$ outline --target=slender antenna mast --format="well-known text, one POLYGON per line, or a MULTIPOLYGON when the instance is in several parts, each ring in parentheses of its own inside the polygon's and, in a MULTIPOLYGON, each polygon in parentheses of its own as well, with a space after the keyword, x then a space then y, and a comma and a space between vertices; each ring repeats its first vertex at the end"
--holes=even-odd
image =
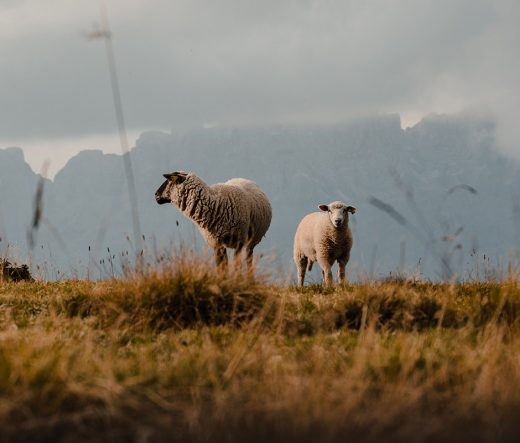
POLYGON ((137 195, 132 165, 129 151, 129 147, 124 118, 121 96, 112 40, 112 35, 110 28, 107 9, 104 3, 100 3, 101 29, 92 31, 87 34, 88 39, 104 38, 110 76, 111 87, 119 134, 122 155, 124 163, 125 173, 127 179, 128 191, 132 213, 133 230, 136 252, 140 255, 141 247, 141 231, 138 213, 138 208, 137 195))

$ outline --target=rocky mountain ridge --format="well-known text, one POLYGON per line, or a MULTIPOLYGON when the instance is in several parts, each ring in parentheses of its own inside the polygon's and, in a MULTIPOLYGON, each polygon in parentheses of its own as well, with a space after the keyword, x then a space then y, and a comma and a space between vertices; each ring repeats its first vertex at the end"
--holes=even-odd
MULTIPOLYGON (((352 220, 355 241, 350 268, 356 279, 369 275, 384 276, 391 272, 419 273, 426 278, 445 278, 456 274, 470 276, 475 269, 477 257, 493 257, 489 267, 497 266, 519 250, 520 231, 518 209, 520 182, 520 164, 501 155, 495 147, 494 123, 481 119, 459 116, 430 116, 412 128, 401 129, 399 115, 383 115, 327 126, 278 126, 251 128, 220 128, 202 129, 181 134, 154 132, 143 133, 130 153, 136 179, 139 215, 149 254, 180 241, 203 247, 200 237, 192 225, 174 208, 155 205, 154 192, 162 181, 162 173, 177 170, 193 171, 209 183, 221 182, 233 177, 245 177, 255 180, 269 196, 273 205, 273 223, 261 248, 264 254, 273 256, 277 267, 290 270, 292 265, 292 237, 301 216, 317 209, 318 204, 340 199, 359 208, 352 220)), ((83 151, 71 159, 52 181, 45 180, 43 204, 44 221, 37 234, 36 246, 32 252, 32 266, 38 266, 52 278, 59 274, 102 277, 110 272, 100 260, 132 250, 131 212, 121 156, 94 151, 83 151)), ((26 258, 29 254, 27 235, 32 218, 35 190, 40 177, 25 163, 21 149, 11 148, 0 151, 0 253, 26 258)))

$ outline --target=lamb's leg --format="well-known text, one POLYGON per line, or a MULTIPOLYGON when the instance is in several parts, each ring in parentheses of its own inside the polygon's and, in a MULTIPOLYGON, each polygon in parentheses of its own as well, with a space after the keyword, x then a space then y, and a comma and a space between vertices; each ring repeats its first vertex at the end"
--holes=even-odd
POLYGON ((345 283, 345 272, 346 262, 339 261, 338 264, 338 283, 342 283, 341 284, 345 283))
POLYGON ((295 261, 296 263, 298 275, 298 287, 303 287, 304 281, 305 276, 308 263, 308 258, 304 256, 304 257, 297 258, 295 261))
POLYGON ((338 282, 343 284, 344 282, 345 284, 345 268, 349 260, 349 255, 348 255, 338 260, 338 282))
POLYGON ((219 269, 226 270, 227 268, 228 259, 227 254, 226 248, 222 246, 214 248, 216 264, 219 269))
POLYGON ((333 284, 333 279, 332 275, 331 264, 328 259, 322 257, 318 257, 318 262, 321 268, 322 268, 324 283, 325 286, 332 286, 333 284))

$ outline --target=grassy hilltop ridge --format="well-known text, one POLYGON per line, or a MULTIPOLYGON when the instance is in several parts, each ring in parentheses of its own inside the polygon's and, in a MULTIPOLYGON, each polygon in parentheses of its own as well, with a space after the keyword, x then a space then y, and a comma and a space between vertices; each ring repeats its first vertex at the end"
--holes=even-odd
POLYGON ((329 289, 314 285, 303 290, 275 286, 260 278, 253 282, 239 275, 223 276, 195 258, 121 280, 12 283, 0 283, 0 441, 8 441, 244 441, 430 441, 517 441, 520 429, 520 288, 517 282, 450 284, 395 282, 359 284, 329 289))

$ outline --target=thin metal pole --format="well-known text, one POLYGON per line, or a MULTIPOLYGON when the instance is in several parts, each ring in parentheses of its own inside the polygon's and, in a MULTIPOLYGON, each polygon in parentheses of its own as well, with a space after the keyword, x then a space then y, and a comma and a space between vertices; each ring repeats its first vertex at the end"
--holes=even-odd
POLYGON ((111 87, 117 122, 121 148, 124 163, 125 173, 127 180, 129 198, 132 211, 133 232, 137 257, 141 257, 141 231, 138 210, 137 194, 131 159, 130 156, 128 140, 126 130, 119 84, 111 33, 106 6, 102 2, 100 5, 101 27, 101 31, 96 33, 91 34, 93 38, 100 37, 104 38, 110 76, 111 87))

